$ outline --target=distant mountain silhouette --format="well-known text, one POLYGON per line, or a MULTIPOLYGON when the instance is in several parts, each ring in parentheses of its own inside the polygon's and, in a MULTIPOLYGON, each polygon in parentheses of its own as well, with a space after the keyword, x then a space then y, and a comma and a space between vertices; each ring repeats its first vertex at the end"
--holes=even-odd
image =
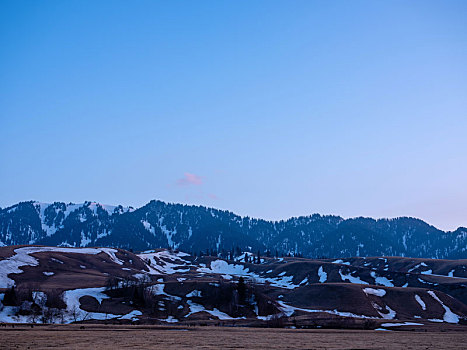
POLYGON ((231 251, 235 249, 274 254, 310 257, 391 256, 401 256, 448 259, 467 258, 467 228, 459 228, 453 232, 444 232, 418 219, 407 217, 391 219, 354 218, 345 220, 338 216, 314 214, 281 221, 269 221, 238 216, 231 212, 198 206, 170 204, 154 200, 139 209, 119 206, 107 206, 94 202, 87 202, 79 204, 24 202, 0 210, 0 245, 37 244, 45 245, 83 247, 99 246, 116 247, 139 251, 163 247, 169 247, 195 253, 202 251, 231 251))

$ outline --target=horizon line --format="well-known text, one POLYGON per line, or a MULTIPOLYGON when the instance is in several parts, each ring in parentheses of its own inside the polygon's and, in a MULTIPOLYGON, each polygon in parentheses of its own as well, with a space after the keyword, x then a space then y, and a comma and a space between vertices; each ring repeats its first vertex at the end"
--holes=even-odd
POLYGON ((371 219, 376 221, 385 220, 394 220, 407 218, 408 219, 413 219, 421 221, 429 226, 445 233, 451 233, 463 228, 467 228, 461 225, 454 230, 444 230, 437 227, 425 220, 418 217, 412 216, 376 217, 368 216, 350 216, 346 217, 338 214, 323 214, 316 212, 311 214, 305 215, 291 216, 284 219, 268 219, 247 215, 240 215, 231 210, 212 207, 199 204, 191 204, 166 201, 158 199, 152 199, 148 202, 140 207, 134 207, 130 205, 126 206, 119 204, 106 204, 96 201, 85 201, 81 203, 55 201, 52 203, 43 202, 35 200, 29 200, 21 201, 3 208, 0 207, 0 210, 4 210, 9 209, 22 203, 34 203, 51 205, 55 203, 63 203, 66 205, 76 205, 90 203, 95 203, 104 206, 109 206, 116 207, 120 206, 138 210, 151 203, 152 202, 159 202, 171 205, 178 205, 194 207, 198 207, 220 211, 225 211, 242 218, 247 218, 274 223, 286 222, 292 219, 296 219, 318 215, 322 217, 334 217, 342 219, 343 221, 357 219, 371 219))

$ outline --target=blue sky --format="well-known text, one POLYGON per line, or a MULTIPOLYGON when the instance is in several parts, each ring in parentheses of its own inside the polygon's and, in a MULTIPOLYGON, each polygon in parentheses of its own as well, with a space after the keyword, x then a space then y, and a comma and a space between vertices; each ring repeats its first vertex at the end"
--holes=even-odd
POLYGON ((377 217, 416 216, 446 230, 467 225, 467 1, 16 1, 1 1, 0 7, 0 206, 4 207, 23 200, 79 202, 86 200, 139 207, 152 199, 211 206, 265 219, 278 219, 314 213, 377 217))

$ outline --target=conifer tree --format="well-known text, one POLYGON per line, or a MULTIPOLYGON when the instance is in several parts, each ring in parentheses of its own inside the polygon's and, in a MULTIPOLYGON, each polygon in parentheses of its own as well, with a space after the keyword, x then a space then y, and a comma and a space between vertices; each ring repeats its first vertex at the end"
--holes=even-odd
POLYGON ((237 288, 238 293, 239 297, 240 304, 244 304, 246 299, 246 287, 245 282, 243 277, 240 277, 238 281, 237 288))

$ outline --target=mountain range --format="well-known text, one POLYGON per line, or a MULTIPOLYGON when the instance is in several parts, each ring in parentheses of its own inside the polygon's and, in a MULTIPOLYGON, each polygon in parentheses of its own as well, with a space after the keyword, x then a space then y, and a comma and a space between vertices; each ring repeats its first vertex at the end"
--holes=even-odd
POLYGON ((122 248, 137 251, 159 248, 171 248, 196 254, 207 251, 220 253, 235 250, 258 252, 262 254, 302 256, 307 257, 395 256, 446 259, 467 259, 467 228, 461 227, 451 232, 442 231, 419 219, 408 217, 389 219, 375 219, 362 217, 347 219, 338 216, 313 214, 279 221, 270 221, 236 215, 232 212, 199 206, 166 203, 154 200, 139 208, 103 205, 95 202, 87 202, 80 204, 57 202, 50 204, 31 201, 19 203, 0 210, 0 246, 34 244, 68 247, 92 247, 96 246, 122 248))

